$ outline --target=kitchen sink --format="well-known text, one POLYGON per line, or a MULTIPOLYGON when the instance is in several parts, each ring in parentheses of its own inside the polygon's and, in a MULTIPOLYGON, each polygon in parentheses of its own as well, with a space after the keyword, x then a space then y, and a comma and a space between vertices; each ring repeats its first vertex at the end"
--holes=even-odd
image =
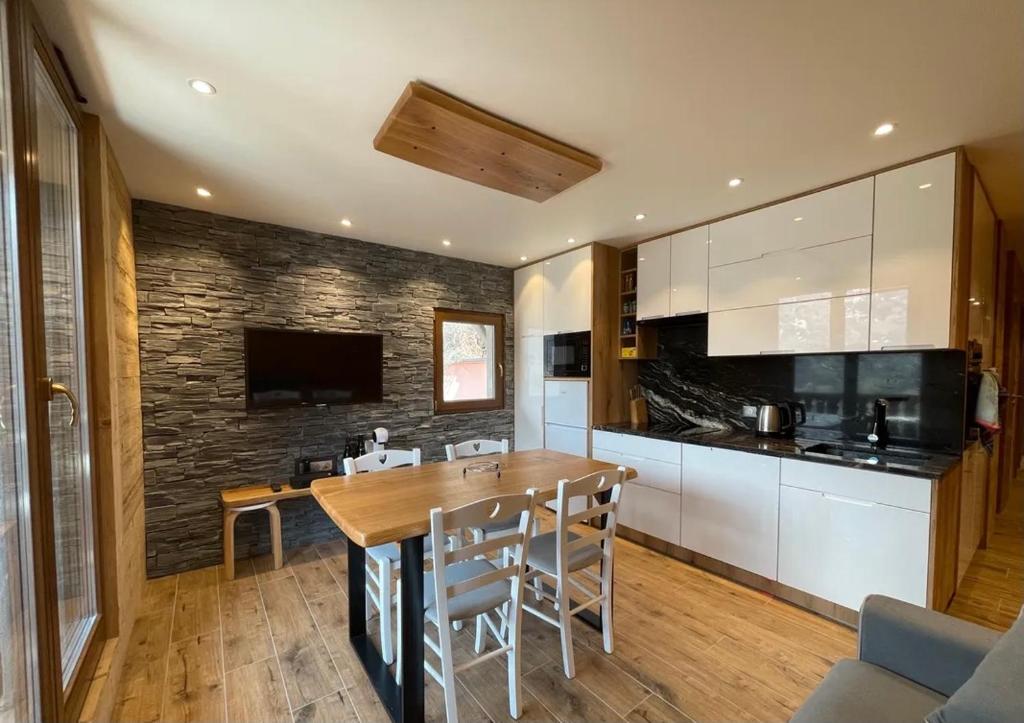
POLYGON ((817 443, 803 448, 804 453, 818 454, 872 462, 913 464, 927 461, 932 458, 929 454, 907 450, 897 449, 879 449, 873 448, 868 445, 852 444, 817 443))

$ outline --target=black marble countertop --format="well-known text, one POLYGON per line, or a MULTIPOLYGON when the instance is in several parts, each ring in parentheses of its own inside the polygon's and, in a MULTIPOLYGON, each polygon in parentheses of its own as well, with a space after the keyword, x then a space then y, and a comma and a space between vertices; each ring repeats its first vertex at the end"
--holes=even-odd
POLYGON ((670 425, 646 425, 635 427, 627 423, 595 425, 595 430, 635 435, 690 444, 714 447, 820 463, 930 479, 941 478, 961 458, 957 455, 920 449, 892 447, 874 452, 860 445, 850 442, 805 438, 782 438, 760 437, 749 431, 728 430, 670 425), (807 451, 807 447, 824 443, 852 446, 844 456, 807 451))

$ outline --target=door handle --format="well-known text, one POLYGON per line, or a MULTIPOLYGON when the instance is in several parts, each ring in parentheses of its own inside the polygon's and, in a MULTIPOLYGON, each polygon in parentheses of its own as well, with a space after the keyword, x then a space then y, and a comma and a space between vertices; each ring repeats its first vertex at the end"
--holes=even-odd
POLYGON ((76 425, 79 419, 79 403, 74 393, 65 385, 55 381, 51 378, 46 378, 45 381, 48 401, 53 401, 58 393, 59 394, 66 396, 71 406, 71 417, 67 426, 72 427, 76 425))

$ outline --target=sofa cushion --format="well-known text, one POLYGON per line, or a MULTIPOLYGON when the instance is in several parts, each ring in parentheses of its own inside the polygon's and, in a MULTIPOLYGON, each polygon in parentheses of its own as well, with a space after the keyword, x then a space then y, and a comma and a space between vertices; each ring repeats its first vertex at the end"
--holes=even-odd
POLYGON ((928 723, 992 723, 1024 720, 1024 619, 1018 618, 1017 622, 1002 637, 977 667, 973 675, 949 698, 948 702, 928 717, 928 723))
POLYGON ((903 723, 922 720, 947 700, 944 696, 881 668, 858 660, 846 659, 839 661, 791 719, 791 723, 862 723, 867 720, 879 723, 903 723))

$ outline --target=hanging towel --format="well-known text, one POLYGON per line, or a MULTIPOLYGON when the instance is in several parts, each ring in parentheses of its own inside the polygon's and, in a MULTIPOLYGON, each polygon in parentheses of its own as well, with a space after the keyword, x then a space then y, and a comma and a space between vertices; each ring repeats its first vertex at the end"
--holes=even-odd
POLYGON ((975 420, 978 425, 992 432, 1000 431, 1001 427, 999 421, 999 392, 1000 386, 999 379, 994 369, 989 369, 981 372, 981 377, 975 412, 975 420))

